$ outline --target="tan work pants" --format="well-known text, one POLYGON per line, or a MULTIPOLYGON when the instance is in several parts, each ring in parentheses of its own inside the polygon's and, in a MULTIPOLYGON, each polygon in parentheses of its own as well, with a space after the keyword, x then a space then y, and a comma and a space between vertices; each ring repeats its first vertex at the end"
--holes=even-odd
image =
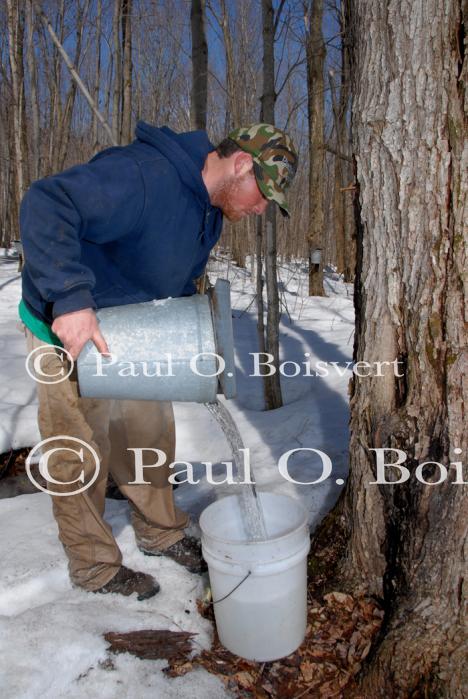
MULTIPOLYGON (((80 439, 93 448, 99 457, 99 474, 95 482, 81 493, 67 496, 52 496, 54 514, 59 530, 59 536, 68 557, 70 577, 73 583, 89 590, 96 590, 112 579, 121 565, 122 557, 109 525, 103 520, 106 487, 109 471, 131 506, 131 517, 137 543, 163 550, 184 537, 183 529, 188 523, 188 516, 176 507, 173 500, 172 485, 167 481, 170 473, 167 465, 174 461, 175 443, 175 430, 172 404, 168 402, 124 401, 84 398, 79 396, 76 375, 74 371, 68 379, 52 384, 37 383, 39 403, 38 422, 42 440, 63 435, 80 439), (135 455, 127 448, 160 449, 166 454, 166 465, 143 469, 145 484, 128 484, 135 479, 135 455)), ((73 492, 82 486, 81 475, 87 484, 95 472, 95 461, 87 448, 78 456, 80 446, 63 439, 50 442, 47 449, 60 448, 48 458, 48 469, 50 476, 62 484, 49 483, 48 488, 55 492, 73 492)), ((60 355, 26 329, 27 352, 43 346, 47 352, 40 360, 40 369, 44 374, 58 376, 64 364, 60 355)), ((144 452, 143 464, 152 465, 158 460, 155 452, 144 452)))

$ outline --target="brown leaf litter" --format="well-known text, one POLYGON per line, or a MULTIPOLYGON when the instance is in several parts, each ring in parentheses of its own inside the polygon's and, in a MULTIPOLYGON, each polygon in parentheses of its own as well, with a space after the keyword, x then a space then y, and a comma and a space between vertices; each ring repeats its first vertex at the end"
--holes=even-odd
MULTIPOLYGON (((357 599, 339 591, 332 591, 320 599, 309 599, 308 622, 305 641, 296 652, 280 660, 267 663, 258 663, 239 658, 223 648, 216 636, 212 649, 193 658, 171 662, 165 671, 170 677, 180 676, 197 667, 202 667, 222 680, 234 696, 241 697, 296 699, 300 697, 327 699, 343 697, 345 688, 351 689, 354 678, 360 670, 362 662, 368 654, 373 640, 382 623, 383 613, 374 601, 364 597, 357 599)), ((212 619, 212 606, 199 610, 212 619)))

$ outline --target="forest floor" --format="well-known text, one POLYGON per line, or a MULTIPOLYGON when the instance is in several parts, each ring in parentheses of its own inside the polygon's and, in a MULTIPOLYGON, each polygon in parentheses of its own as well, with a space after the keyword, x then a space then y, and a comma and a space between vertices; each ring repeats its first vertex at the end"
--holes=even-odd
MULTIPOLYGON (((370 640, 380 624, 381 614, 369 600, 357 600, 333 590, 324 597, 317 596, 314 575, 310 578, 308 631, 306 641, 296 653, 277 663, 250 663, 229 654, 217 641, 210 606, 201 602, 206 583, 170 560, 144 557, 135 546, 126 500, 107 499, 106 512, 127 566, 153 573, 162 586, 159 595, 144 602, 114 596, 96 596, 71 586, 48 495, 37 491, 24 474, 24 460, 28 449, 40 441, 37 427, 35 386, 25 369, 25 345, 15 312, 20 298, 20 281, 16 263, 0 253, 0 547, 0 655, 3 667, 0 688, 9 699, 44 697, 83 697, 93 693, 105 697, 209 697, 256 696, 262 697, 340 696, 369 650, 370 640), (167 632, 166 649, 171 647, 169 632, 184 651, 153 656, 111 652, 104 634, 115 632, 122 634, 149 629, 167 632)), ((300 500, 308 510, 311 531, 333 507, 347 477, 348 397, 354 330, 352 288, 331 271, 326 275, 326 298, 307 297, 307 269, 302 261, 280 265, 282 314, 280 344, 285 373, 298 375, 282 377, 284 407, 267 413, 263 409, 262 379, 254 375, 257 348, 255 287, 249 272, 220 257, 210 264, 210 280, 221 277, 230 279, 237 374, 238 398, 227 403, 243 437, 260 490, 287 494, 300 500), (322 450, 333 465, 331 476, 318 484, 304 485, 322 474, 321 458, 305 449, 322 450), (289 481, 281 474, 277 465, 282 453, 301 448, 288 461, 289 481)), ((230 493, 229 486, 208 484, 201 461, 210 461, 218 466, 231 458, 226 440, 204 406, 191 403, 174 404, 177 433, 176 459, 190 462, 200 483, 180 485, 175 492, 176 503, 196 519, 209 503, 230 493)))

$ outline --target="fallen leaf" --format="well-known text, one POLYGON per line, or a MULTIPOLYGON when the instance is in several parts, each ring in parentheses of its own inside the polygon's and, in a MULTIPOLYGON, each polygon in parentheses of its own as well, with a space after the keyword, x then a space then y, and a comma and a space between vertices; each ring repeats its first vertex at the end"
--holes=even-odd
POLYGON ((254 677, 250 673, 245 671, 240 671, 242 672, 235 673, 232 677, 242 688, 247 689, 251 689, 255 681, 254 677))
POLYGON ((351 595, 337 591, 334 591, 324 596, 324 598, 328 605, 335 603, 345 606, 348 611, 352 611, 355 603, 354 599, 351 595))

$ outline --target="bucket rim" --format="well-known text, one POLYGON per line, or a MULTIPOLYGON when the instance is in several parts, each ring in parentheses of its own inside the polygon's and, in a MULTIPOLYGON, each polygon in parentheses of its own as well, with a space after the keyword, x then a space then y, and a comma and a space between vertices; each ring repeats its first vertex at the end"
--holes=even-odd
POLYGON ((274 493, 266 491, 257 491, 261 494, 288 499, 295 502, 301 512, 301 522, 295 527, 280 535, 266 539, 254 540, 236 540, 223 538, 206 532, 202 525, 202 519, 206 511, 211 507, 220 503, 225 500, 238 499, 239 495, 229 495, 213 502, 204 509, 199 518, 199 525, 203 536, 207 537, 212 541, 230 545, 253 546, 265 545, 284 540, 305 526, 307 526, 308 516, 306 509, 300 501, 292 496, 279 493, 274 493))

